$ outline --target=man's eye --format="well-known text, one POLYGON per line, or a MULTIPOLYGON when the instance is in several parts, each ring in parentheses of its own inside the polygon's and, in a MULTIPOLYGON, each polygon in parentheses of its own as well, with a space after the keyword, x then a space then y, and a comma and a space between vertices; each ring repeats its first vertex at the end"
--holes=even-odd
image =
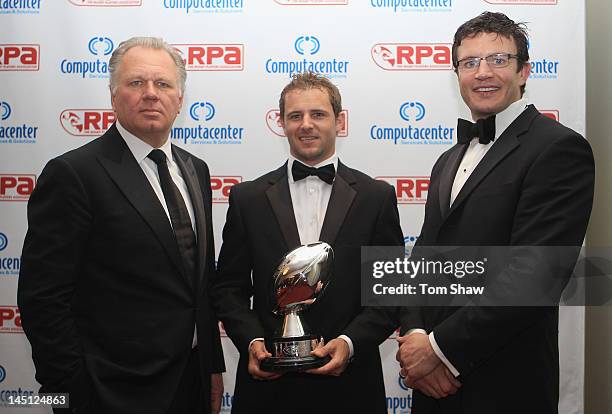
POLYGON ((475 59, 472 59, 464 61, 464 67, 469 69, 474 68, 478 65, 478 61, 475 59))
POLYGON ((157 82, 158 87, 163 88, 168 88, 171 86, 168 83, 164 82, 157 82))
POLYGON ((134 80, 129 83, 130 86, 140 86, 144 83, 140 80, 134 80))

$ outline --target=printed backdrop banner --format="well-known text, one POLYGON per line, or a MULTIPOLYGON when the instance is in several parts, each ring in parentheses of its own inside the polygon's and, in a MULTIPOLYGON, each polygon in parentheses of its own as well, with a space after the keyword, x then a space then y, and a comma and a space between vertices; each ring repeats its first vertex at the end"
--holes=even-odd
MULTIPOLYGON (((289 150, 278 122, 278 99, 281 90, 293 74, 308 69, 324 74, 340 87, 347 122, 338 138, 338 154, 344 162, 395 186, 406 244, 414 243, 422 222, 430 171, 437 157, 456 142, 456 116, 467 116, 452 69, 450 51, 454 31, 464 21, 486 10, 502 11, 517 21, 528 22, 533 70, 526 89, 529 100, 548 115, 585 134, 584 5, 582 1, 552 0, 39 0, 0 0, 0 411, 9 413, 48 412, 41 408, 8 408, 8 396, 38 391, 28 342, 21 328, 16 296, 21 250, 27 226, 26 202, 46 161, 91 140, 105 131, 114 121, 108 89, 108 57, 121 41, 133 36, 159 36, 175 46, 186 60, 188 77, 183 109, 172 130, 171 141, 204 159, 211 168, 214 199, 213 214, 217 250, 220 245, 230 186, 256 177, 282 164, 289 150)), ((583 308, 566 308, 561 311, 561 413, 581 413, 583 394, 584 325, 583 308)), ((395 340, 391 338, 379 347, 384 363, 389 413, 410 413, 411 392, 399 382, 395 340)), ((223 338, 228 369, 225 378, 224 413, 231 409, 237 354, 229 338, 223 338)), ((525 411, 518 383, 506 404, 516 405, 517 411, 525 411)))

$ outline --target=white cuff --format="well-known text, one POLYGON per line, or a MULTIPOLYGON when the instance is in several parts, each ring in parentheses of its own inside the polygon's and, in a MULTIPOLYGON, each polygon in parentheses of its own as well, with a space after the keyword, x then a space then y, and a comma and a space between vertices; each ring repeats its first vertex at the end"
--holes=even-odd
POLYGON ((435 339, 433 330, 428 336, 431 345, 435 353, 441 361, 450 371, 456 378, 460 375, 459 371, 455 368, 445 356, 441 349, 439 347, 435 339))
POLYGON ((344 334, 338 336, 338 338, 340 338, 344 340, 347 344, 349 348, 349 358, 352 358, 354 354, 354 349, 352 341, 347 335, 342 335, 344 334))
POLYGON ((252 344, 256 341, 262 341, 263 343, 264 339, 265 338, 254 338, 254 339, 250 341, 248 346, 247 351, 250 351, 250 348, 252 344))
POLYGON ((415 333, 419 333, 427 335, 427 334, 426 330, 419 328, 412 328, 414 329, 410 329, 403 335, 406 337, 410 335, 415 333))

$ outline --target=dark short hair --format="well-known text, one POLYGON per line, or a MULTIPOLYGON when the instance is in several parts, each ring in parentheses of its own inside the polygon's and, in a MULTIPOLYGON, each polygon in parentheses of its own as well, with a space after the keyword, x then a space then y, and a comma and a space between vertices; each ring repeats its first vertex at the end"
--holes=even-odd
POLYGON ((280 118, 284 120, 285 108, 285 98, 287 93, 296 90, 319 89, 327 93, 336 119, 342 110, 340 90, 328 79, 313 72, 302 72, 294 75, 290 83, 285 86, 280 95, 279 104, 280 118))
MULTIPOLYGON (((516 45, 518 59, 517 72, 521 70, 524 64, 529 61, 528 45, 529 46, 527 30, 525 23, 521 22, 517 23, 512 20, 502 13, 487 11, 464 23, 458 28, 455 34, 452 49, 452 59, 455 72, 457 71, 457 50, 463 40, 467 38, 471 38, 481 33, 494 33, 500 36, 513 39, 516 45)), ((521 93, 524 93, 524 84, 521 88, 521 93)))

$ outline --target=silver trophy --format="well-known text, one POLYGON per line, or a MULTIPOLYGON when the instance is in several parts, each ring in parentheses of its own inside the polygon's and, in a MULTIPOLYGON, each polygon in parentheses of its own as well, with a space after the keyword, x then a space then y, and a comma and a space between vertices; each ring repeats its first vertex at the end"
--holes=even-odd
POLYGON ((272 298, 275 314, 284 316, 282 326, 267 343, 271 345, 270 351, 273 356, 262 361, 261 368, 266 371, 278 372, 301 371, 322 366, 329 361, 329 357, 319 358, 310 353, 319 346, 322 340, 310 330, 300 316, 300 312, 313 304, 320 296, 329 282, 333 263, 333 250, 329 244, 322 242, 318 242, 299 247, 287 253, 279 265, 273 277, 274 285, 272 298))

